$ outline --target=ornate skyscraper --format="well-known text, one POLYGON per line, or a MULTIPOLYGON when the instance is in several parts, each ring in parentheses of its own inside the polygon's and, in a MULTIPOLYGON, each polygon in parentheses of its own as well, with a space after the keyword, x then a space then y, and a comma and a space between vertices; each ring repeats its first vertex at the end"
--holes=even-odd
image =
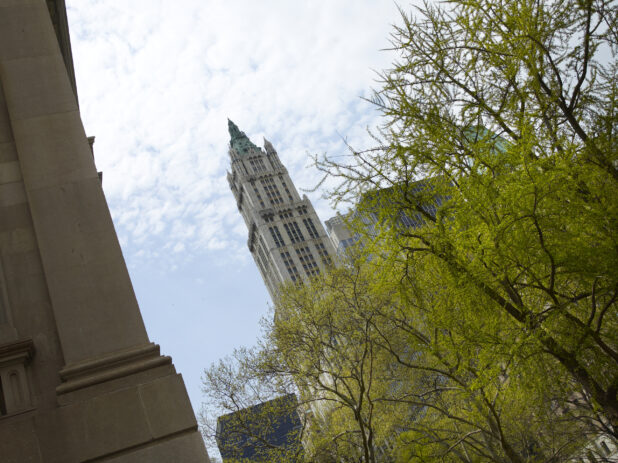
POLYGON ((228 174, 228 181, 236 199, 238 208, 249 230, 248 245, 270 294, 274 298, 279 284, 285 281, 295 281, 318 274, 331 260, 334 250, 310 201, 305 195, 301 198, 271 143, 264 139, 264 150, 254 145, 245 134, 233 122, 228 120, 229 133, 231 137, 229 151, 231 162, 231 170, 228 174))
POLYGON ((64 0, 0 1, 0 460, 4 463, 25 463, 108 462, 112 463, 173 462, 207 463, 208 459, 183 382, 172 363, 148 337, 94 163, 91 147, 84 131, 77 102, 64 0))

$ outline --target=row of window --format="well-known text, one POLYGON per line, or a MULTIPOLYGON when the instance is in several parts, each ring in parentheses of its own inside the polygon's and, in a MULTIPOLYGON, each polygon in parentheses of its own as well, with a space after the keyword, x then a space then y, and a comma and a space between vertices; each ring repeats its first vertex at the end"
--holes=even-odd
POLYGON ((300 275, 294 262, 290 255, 287 251, 279 253, 282 259, 290 277, 292 281, 296 282, 300 277, 300 275))
POLYGON ((261 207, 264 208, 265 206, 265 204, 257 187, 254 182, 251 182, 251 184, 253 188, 257 198, 259 202, 261 207))
POLYGON ((314 276, 320 274, 319 269, 317 264, 311 252, 307 246, 306 246, 295 249, 297 255, 305 271, 308 276, 314 276))
POLYGON ((274 205, 278 205, 283 203, 283 199, 277 186, 271 177, 270 177, 259 180, 261 183, 271 204, 274 205))
POLYGON ((277 247, 281 247, 285 245, 285 244, 277 226, 272 226, 274 227, 269 227, 269 230, 274 241, 277 247))
MULTIPOLYGON (((276 206, 284 203, 283 197, 273 177, 266 177, 259 180, 264 190, 271 205, 276 206)), ((284 189, 289 201, 295 201, 288 186, 281 175, 279 179, 284 189)), ((259 199, 261 207, 265 207, 264 203, 261 199, 260 194, 255 184, 254 180, 250 180, 255 192, 259 199)), ((263 161, 251 159, 250 161, 252 165, 258 161, 260 166, 253 168, 255 169, 263 169, 263 161)), ((298 208, 298 213, 301 214, 308 212, 306 206, 302 206, 298 208)), ((291 217, 292 214, 291 209, 289 212, 291 217)))
MULTIPOLYGON (((296 221, 290 221, 290 222, 282 224, 292 244, 301 242, 305 240, 304 236, 296 221)), ((307 218, 302 220, 311 238, 314 239, 320 238, 318 232, 311 218, 307 218)), ((281 247, 285 245, 285 243, 281 235, 277 226, 273 225, 269 230, 276 246, 281 247)))
MULTIPOLYGON (((254 174, 266 172, 274 170, 277 171, 281 169, 282 165, 276 155, 272 155, 268 154, 267 159, 270 166, 265 163, 263 157, 253 157, 248 159, 250 167, 254 174)), ((238 164, 240 164, 240 168, 245 174, 250 175, 250 173, 244 161, 238 160, 238 164)), ((287 187, 284 183, 284 186, 287 192, 287 187)))
MULTIPOLYGON (((294 214, 293 209, 289 209, 282 211, 278 214, 281 219, 285 219, 294 217, 294 214)), ((308 210, 306 206, 298 206, 297 209, 298 215, 303 215, 307 214, 308 210)))
POLYGON ((321 242, 320 242, 316 244, 317 251, 323 263, 328 266, 332 263, 332 261, 323 243, 321 242))
POLYGON ((254 173, 257 173, 266 171, 266 167, 264 163, 262 158, 253 158, 249 159, 250 164, 253 169, 254 173))
POLYGON ((270 162, 270 163, 275 169, 279 166, 281 166, 281 164, 276 155, 275 157, 274 155, 268 154, 267 157, 270 162))
POLYGON ((284 228, 289 236, 291 243, 296 243, 301 242, 305 240, 303 235, 298 225, 295 221, 291 221, 291 222, 283 224, 284 228))
MULTIPOLYGON (((269 212, 264 212, 262 213, 262 217, 266 223, 269 223, 274 221, 275 215, 273 212, 267 211, 269 212)), ((279 218, 283 220, 285 219, 292 218, 293 214, 291 210, 285 210, 283 211, 282 211, 278 214, 279 218)))
POLYGON ((240 167, 244 173, 248 175, 249 173, 244 163, 245 162, 239 161, 238 160, 238 165, 239 163, 240 167))
MULTIPOLYGON (((310 246, 303 246, 294 250, 307 276, 311 277, 319 274, 320 272, 318 265, 309 247, 310 246)), ((292 281, 297 281, 299 274, 298 270, 288 251, 285 251, 280 253, 282 259, 292 281)), ((330 265, 332 261, 323 243, 319 243, 315 246, 322 261, 326 265, 330 265)))
POLYGON ((283 179, 283 177, 280 177, 280 180, 288 197, 289 201, 293 201, 293 197, 286 183, 283 179))
POLYGON ((318 238, 318 233, 315 227, 311 218, 305 218, 307 219, 303 219, 303 223, 304 223, 306 228, 308 231, 311 238, 318 238))
MULTIPOLYGON (((263 157, 253 157, 248 159, 249 163, 249 166, 254 174, 266 172, 273 170, 278 170, 282 167, 280 161, 275 157, 277 156, 267 155, 268 162, 271 167, 267 166, 265 162, 263 157)), ((245 162, 239 160, 238 163, 240 166, 240 168, 245 174, 250 175, 250 173, 246 166, 245 162)))
POLYGON ((257 254, 256 261, 265 280, 268 286, 272 288, 276 287, 272 280, 273 276, 271 269, 272 265, 268 255, 265 251, 267 248, 261 236, 259 236, 257 246, 257 254))

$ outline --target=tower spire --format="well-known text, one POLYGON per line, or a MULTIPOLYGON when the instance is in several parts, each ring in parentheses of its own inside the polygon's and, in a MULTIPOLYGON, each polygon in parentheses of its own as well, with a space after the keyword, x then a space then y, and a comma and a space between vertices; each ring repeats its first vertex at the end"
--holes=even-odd
POLYGON ((228 180, 239 210, 247 226, 249 234, 247 243, 272 298, 277 298, 279 284, 288 281, 297 281, 317 275, 328 266, 335 251, 310 201, 306 196, 300 197, 286 169, 281 163, 272 144, 264 139, 265 151, 242 150, 245 143, 254 146, 232 121, 229 120, 231 169, 228 180))
POLYGON ((228 118, 228 129, 230 136, 230 146, 240 155, 248 155, 252 149, 258 152, 262 151, 254 144, 251 141, 244 132, 240 130, 236 124, 228 118))

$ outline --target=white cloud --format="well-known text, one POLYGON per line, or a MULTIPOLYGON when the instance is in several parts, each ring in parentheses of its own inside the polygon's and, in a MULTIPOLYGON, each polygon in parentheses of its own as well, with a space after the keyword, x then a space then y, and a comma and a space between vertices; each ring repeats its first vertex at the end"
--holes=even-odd
MULTIPOLYGON (((269 0, 67 0, 81 112, 88 135, 97 135, 94 151, 98 169, 103 171, 103 185, 149 333, 172 358, 184 377, 194 407, 200 406, 200 373, 203 367, 230 353, 233 346, 251 344, 257 335, 260 315, 265 315, 268 296, 246 247, 247 230, 227 184, 228 153, 227 116, 236 122, 259 146, 264 136, 274 144, 300 193, 315 186, 321 174, 309 166, 309 154, 346 155, 343 137, 356 148, 372 145, 365 130, 378 122, 376 110, 358 97, 367 96, 376 76, 372 70, 386 68, 393 57, 379 50, 388 46, 389 25, 399 17, 393 0, 315 0, 311 1, 269 0)), ((323 221, 333 214, 320 191, 307 193, 323 221)))
MULTIPOLYGON (((367 142, 364 127, 376 124, 376 113, 358 97, 367 94, 375 76, 371 69, 387 66, 390 57, 378 49, 386 47, 389 24, 397 15, 392 1, 317 1, 313 2, 188 0, 172 2, 157 0, 122 2, 115 0, 68 1, 80 101, 86 129, 97 137, 95 152, 98 168, 104 171, 104 187, 116 224, 130 255, 159 240, 167 241, 177 253, 244 246, 245 232, 224 176, 228 165, 226 117, 232 118, 259 145, 264 135, 274 143, 298 188, 312 188, 320 174, 308 168, 308 153, 336 153, 346 151, 340 135, 361 146, 367 142)), ((331 214, 317 192, 309 194, 321 213, 331 214)))

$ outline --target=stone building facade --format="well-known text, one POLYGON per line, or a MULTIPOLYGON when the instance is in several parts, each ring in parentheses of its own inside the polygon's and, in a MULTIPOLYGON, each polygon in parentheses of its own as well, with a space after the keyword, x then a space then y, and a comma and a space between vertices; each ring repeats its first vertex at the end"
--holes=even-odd
POLYGON ((248 246, 272 299, 275 297, 278 285, 286 281, 296 281, 319 274, 331 261, 334 251, 332 243, 326 234, 323 226, 307 196, 300 197, 286 169, 282 164, 277 153, 270 142, 264 139, 264 149, 258 148, 232 121, 228 121, 228 128, 231 137, 229 151, 231 162, 231 170, 228 174, 228 181, 237 203, 238 208, 249 230, 248 246))
POLYGON ((0 459, 3 463, 142 462, 209 462, 182 379, 167 356, 148 338, 110 215, 79 112, 64 0, 0 0, 0 459))

